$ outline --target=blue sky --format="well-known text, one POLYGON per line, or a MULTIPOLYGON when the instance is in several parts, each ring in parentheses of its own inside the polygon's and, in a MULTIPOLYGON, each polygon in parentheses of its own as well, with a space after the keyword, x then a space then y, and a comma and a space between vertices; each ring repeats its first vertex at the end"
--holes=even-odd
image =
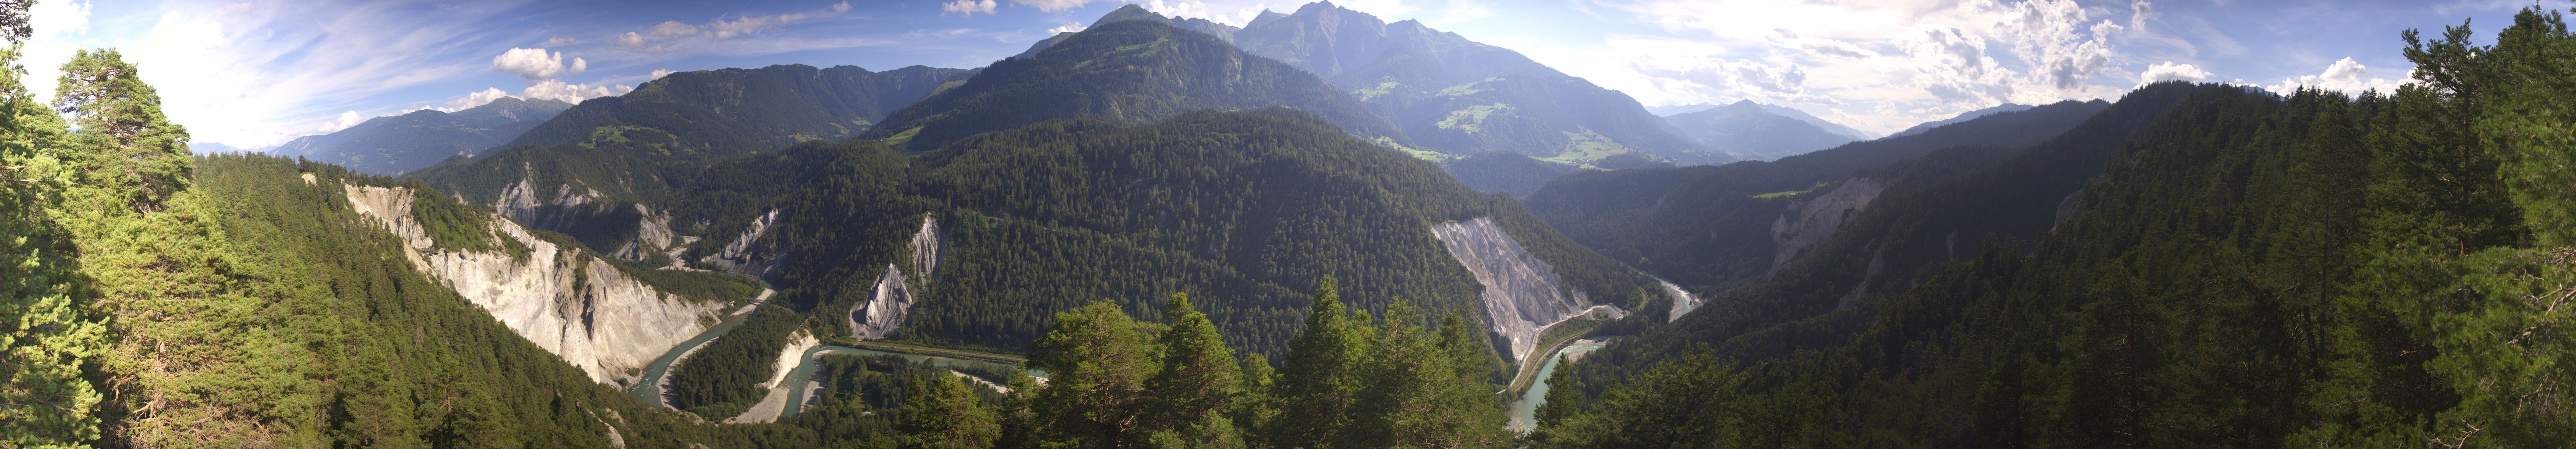
MULTIPOLYGON (((1409 19, 1508 49, 1656 106, 1753 100, 1791 106, 1868 131, 1884 132, 1998 103, 2113 98, 2149 79, 2227 81, 2276 89, 2312 85, 2355 92, 2404 83, 2412 66, 2398 55, 2401 29, 2437 30, 2471 18, 2489 35, 2531 0, 2338 1, 2282 0, 1898 0, 1870 1, 1688 0, 1349 0, 1338 4, 1392 21, 1409 19)), ((465 108, 503 95, 574 100, 615 94, 665 72, 796 63, 886 70, 910 65, 973 68, 1016 53, 1057 30, 1075 29, 1128 2, 1080 0, 421 2, 139 0, 135 1, 43 0, 35 7, 36 34, 22 60, 33 80, 51 80, 76 48, 118 47, 163 94, 167 111, 200 141, 255 148, 419 108, 465 108)), ((1288 13, 1304 2, 1281 0, 1148 0, 1149 10, 1239 24, 1266 8, 1288 13)), ((50 99, 51 82, 32 82, 35 93, 50 99)), ((2565 10, 2568 1, 2538 3, 2565 10)))

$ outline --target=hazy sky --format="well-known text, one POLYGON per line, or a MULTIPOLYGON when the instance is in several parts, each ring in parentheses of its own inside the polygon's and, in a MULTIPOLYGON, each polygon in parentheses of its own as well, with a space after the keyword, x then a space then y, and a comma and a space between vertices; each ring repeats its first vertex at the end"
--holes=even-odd
MULTIPOLYGON (((2411 67, 2399 54, 2399 32, 2412 27, 2434 33, 2473 17, 2483 40, 2531 0, 2339 1, 2196 0, 2118 1, 2022 0, 1352 0, 1340 5, 1395 21, 1410 19, 1504 48, 1656 106, 1753 100, 1791 106, 1864 130, 1881 133, 1995 104, 2115 97, 2149 79, 2227 81, 2275 89, 2311 85, 2356 92, 2405 82, 2411 67)), ((23 59, 38 94, 50 99, 57 66, 79 48, 118 47, 162 93, 168 114, 201 141, 255 148, 415 109, 469 107, 502 95, 576 100, 622 92, 663 72, 796 63, 886 70, 911 65, 971 68, 1017 53, 1056 30, 1075 30, 1127 2, 1078 0, 425 2, 150 0, 125 1, 41 0, 35 7, 36 36, 23 59)), ((1153 0, 1142 4, 1159 12, 1241 24, 1265 8, 1289 13, 1303 3, 1281 0, 1153 0)), ((2567 0, 2537 3, 2564 11, 2567 0)))

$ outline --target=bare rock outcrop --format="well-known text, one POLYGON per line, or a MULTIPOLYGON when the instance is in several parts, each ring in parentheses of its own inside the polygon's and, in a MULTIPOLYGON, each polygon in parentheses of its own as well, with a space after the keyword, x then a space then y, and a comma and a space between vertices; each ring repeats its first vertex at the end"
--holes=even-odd
POLYGON ((925 217, 922 225, 907 245, 910 253, 907 262, 920 275, 908 277, 901 265, 889 264, 878 280, 869 300, 852 311, 852 334, 861 340, 882 338, 899 326, 917 300, 916 290, 931 280, 937 269, 944 247, 944 238, 935 218, 925 217))
POLYGON ((1487 216, 1467 221, 1433 224, 1432 231, 1459 263, 1468 269, 1483 287, 1478 296, 1487 313, 1492 331, 1509 345, 1513 361, 1521 358, 1531 350, 1545 327, 1588 312, 1592 306, 1585 292, 1567 290, 1552 266, 1536 258, 1487 216))
POLYGON ((778 255, 767 251, 759 242, 777 222, 780 211, 772 210, 756 218, 744 232, 729 242, 715 254, 705 256, 701 260, 733 273, 765 277, 773 273, 777 267, 778 255))
POLYGON ((1838 187, 1822 195, 1792 204, 1784 214, 1773 223, 1772 230, 1775 246, 1775 260, 1765 277, 1775 274, 1793 260, 1829 237, 1876 198, 1891 184, 1890 180, 1863 177, 1848 179, 1838 187))
POLYGON ((721 313, 722 304, 697 304, 657 290, 628 276, 600 257, 536 238, 515 222, 496 216, 493 225, 498 237, 512 239, 529 249, 525 257, 504 252, 480 252, 437 249, 411 213, 413 192, 399 187, 343 186, 352 207, 406 240, 413 250, 406 253, 416 269, 456 291, 525 338, 584 370, 595 382, 629 385, 641 377, 641 368, 673 346, 699 333, 721 313))

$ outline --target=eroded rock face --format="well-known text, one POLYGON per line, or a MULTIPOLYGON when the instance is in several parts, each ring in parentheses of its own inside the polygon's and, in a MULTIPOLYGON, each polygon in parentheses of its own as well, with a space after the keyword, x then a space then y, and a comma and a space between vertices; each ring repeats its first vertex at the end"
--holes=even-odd
POLYGON ((728 272, 755 276, 766 277, 774 272, 776 268, 777 255, 765 250, 758 242, 777 221, 780 212, 772 210, 755 219, 744 233, 729 242, 715 254, 706 256, 702 260, 722 268, 728 272))
POLYGON ((630 205, 639 213, 636 236, 612 253, 617 258, 640 261, 664 252, 678 236, 669 226, 670 217, 666 214, 658 213, 641 204, 630 205))
POLYGON ((890 263, 878 280, 869 301, 852 312, 852 334, 861 340, 882 338, 899 326, 917 299, 914 292, 920 283, 927 283, 935 273, 944 249, 944 238, 935 219, 926 217, 920 229, 907 245, 911 252, 908 263, 921 274, 908 278, 902 267, 890 263))
POLYGON ((1855 216, 1889 186, 1890 180, 1871 178, 1852 178, 1833 190, 1822 195, 1793 204, 1771 227, 1775 243, 1775 261, 1765 277, 1771 276, 1797 257, 1829 237, 1850 219, 1855 216))
POLYGON ((641 368, 670 348, 700 332, 721 313, 722 304, 698 304, 659 291, 622 273, 599 256, 538 239, 510 220, 494 220, 499 234, 530 248, 524 259, 505 252, 438 251, 411 214, 412 192, 404 188, 344 186, 352 207, 406 240, 414 251, 405 253, 417 270, 442 282, 528 340, 584 370, 595 382, 628 385, 640 377, 641 368))
POLYGON ((1509 344, 1512 359, 1517 360, 1529 352, 1545 327, 1587 312, 1592 307, 1584 291, 1567 292, 1554 268, 1528 252, 1487 216, 1468 221, 1436 224, 1431 230, 1458 262, 1469 270, 1484 288, 1478 295, 1486 311, 1494 333, 1509 344))

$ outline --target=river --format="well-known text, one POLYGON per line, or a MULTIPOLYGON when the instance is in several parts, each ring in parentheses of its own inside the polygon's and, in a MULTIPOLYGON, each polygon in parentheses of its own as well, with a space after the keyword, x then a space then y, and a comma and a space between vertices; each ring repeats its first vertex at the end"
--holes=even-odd
POLYGON ((1534 413, 1536 409, 1545 402, 1545 396, 1550 387, 1547 383, 1549 378, 1567 356, 1587 353, 1601 348, 1604 344, 1587 340, 1569 345, 1547 359, 1527 389, 1520 397, 1509 404, 1507 412, 1509 419, 1508 429, 1518 432, 1527 432, 1535 427, 1534 413))

